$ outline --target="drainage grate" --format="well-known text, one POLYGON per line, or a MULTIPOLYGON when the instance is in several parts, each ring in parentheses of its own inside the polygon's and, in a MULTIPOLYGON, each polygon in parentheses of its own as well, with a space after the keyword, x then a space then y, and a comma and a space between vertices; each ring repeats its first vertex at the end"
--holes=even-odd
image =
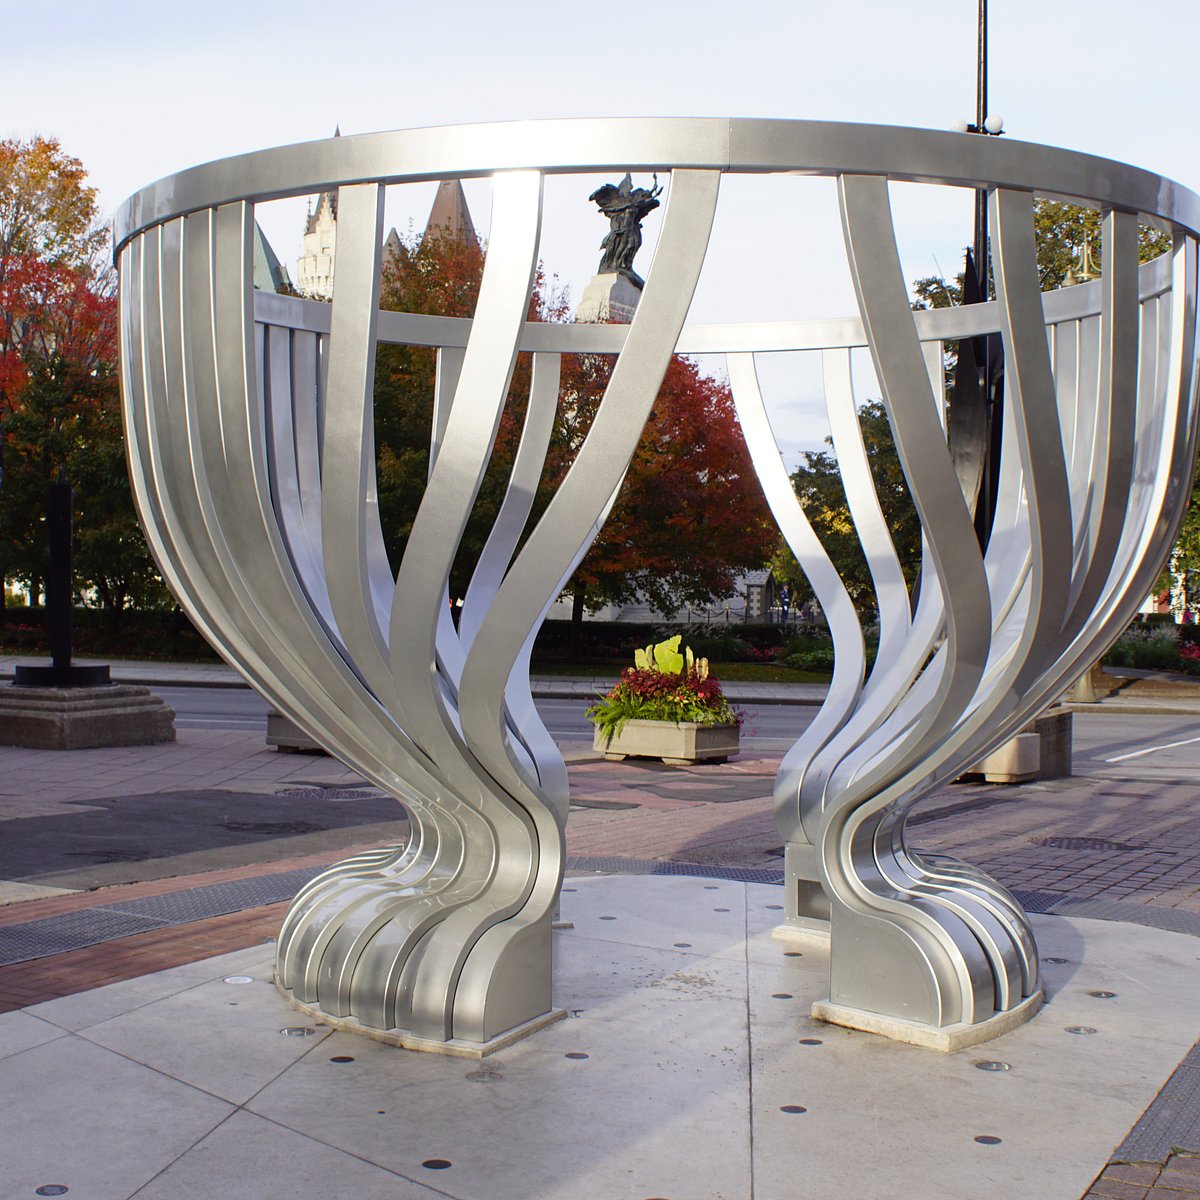
POLYGON ((1060 836, 1050 836, 1030 840, 1035 845, 1046 848, 1071 850, 1114 851, 1141 851, 1147 848, 1143 846, 1115 842, 1104 838, 1060 836))

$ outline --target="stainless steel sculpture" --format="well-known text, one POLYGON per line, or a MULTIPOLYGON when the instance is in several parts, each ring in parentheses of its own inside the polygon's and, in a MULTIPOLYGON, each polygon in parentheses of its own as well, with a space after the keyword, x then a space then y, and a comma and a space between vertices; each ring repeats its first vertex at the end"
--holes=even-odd
POLYGON ((434 1041, 485 1041, 552 1012, 550 927, 562 872, 567 786, 564 764, 529 698, 528 661, 535 630, 605 519, 672 353, 724 352, 756 467, 781 528, 804 565, 832 625, 838 659, 828 702, 782 764, 775 798, 788 849, 788 911, 793 924, 831 917, 831 1019, 903 1029, 971 1028, 982 1037, 1031 1012, 1039 995, 1036 947, 1017 901, 976 868, 907 848, 904 815, 915 800, 1002 741, 1067 685, 1131 617, 1168 551, 1188 490, 1196 427, 1196 196, 1154 175, 1100 159, 1006 140, 868 126, 742 120, 611 120, 505 124, 348 137, 256 153, 189 170, 137 193, 118 214, 124 386, 131 478, 162 574, 205 634, 281 711, 408 808, 414 829, 409 845, 352 859, 325 872, 295 898, 279 939, 278 984, 298 1002, 367 1027, 434 1041), (684 327, 725 172, 836 176, 859 317, 818 322, 684 327), (543 174, 616 170, 670 173, 662 233, 631 325, 531 325, 524 320, 537 255, 543 174), (787 481, 756 382, 755 353, 805 349, 823 354, 829 414, 850 506, 878 589, 882 644, 868 675, 858 618, 787 481), (377 312, 383 187, 390 182, 490 175, 494 205, 485 274, 473 321, 377 312), (912 314, 889 215, 888 180, 990 189, 997 300, 967 308, 912 314), (438 347, 431 477, 396 579, 388 568, 377 515, 372 428, 373 358, 378 340, 438 347), (981 554, 945 443, 942 342, 992 330, 1003 335, 1009 382, 999 512, 986 556, 981 554), (255 202, 338 188, 338 261, 332 305, 255 293, 251 283, 255 202), (855 417, 849 350, 868 346, 924 533, 923 584, 914 610, 877 503, 855 417), (517 351, 534 354, 533 397, 510 485, 455 629, 446 606, 449 567, 487 465, 517 351), (546 512, 516 555, 555 413, 561 353, 615 354, 612 380, 587 439, 546 512), (1034 192, 1076 199, 1104 210, 1104 279, 1056 294, 1039 295, 1031 206, 1034 192), (1173 252, 1139 269, 1137 220, 1171 231, 1173 252))

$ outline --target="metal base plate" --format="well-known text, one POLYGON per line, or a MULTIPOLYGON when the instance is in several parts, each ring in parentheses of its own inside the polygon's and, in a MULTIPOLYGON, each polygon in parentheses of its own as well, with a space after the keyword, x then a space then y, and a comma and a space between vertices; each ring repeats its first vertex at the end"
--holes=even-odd
POLYGON ((1043 1004, 1043 993, 1039 990, 1015 1008, 978 1023, 961 1023, 935 1028, 825 1001, 817 1001, 812 1005, 811 1015, 816 1019, 848 1028, 882 1035, 897 1041, 947 1053, 951 1053, 993 1039, 1018 1027, 1031 1019, 1043 1004))
POLYGON ((352 1017, 342 1018, 331 1016, 315 1006, 299 1001, 276 982, 276 987, 291 1007, 311 1018, 315 1022, 343 1032, 350 1032, 398 1048, 471 1059, 483 1059, 567 1017, 567 1010, 555 1009, 512 1028, 486 1042, 479 1043, 458 1039, 439 1041, 420 1037, 399 1029, 381 1030, 365 1026, 352 1017))

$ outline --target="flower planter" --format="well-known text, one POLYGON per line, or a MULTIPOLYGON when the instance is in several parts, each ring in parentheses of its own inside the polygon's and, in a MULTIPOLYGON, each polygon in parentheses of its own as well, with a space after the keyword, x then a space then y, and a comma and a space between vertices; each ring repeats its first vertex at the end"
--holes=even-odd
POLYGON ((722 762, 739 752, 739 728, 737 724, 705 724, 634 719, 627 722, 619 733, 608 740, 599 727, 595 730, 593 748, 604 753, 605 760, 620 761, 628 757, 643 757, 658 758, 670 765, 685 765, 701 761, 722 762))

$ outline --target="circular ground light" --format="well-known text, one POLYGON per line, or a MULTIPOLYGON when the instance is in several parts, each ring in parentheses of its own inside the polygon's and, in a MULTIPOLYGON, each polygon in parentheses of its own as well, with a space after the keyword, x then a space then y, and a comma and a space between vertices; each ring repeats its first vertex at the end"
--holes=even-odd
POLYGON ((726 907, 718 907, 713 909, 714 912, 723 913, 729 912, 731 910, 726 907))
POLYGON ((771 998, 782 999, 787 999, 794 998, 793 994, 780 992, 781 993, 773 993, 771 998))
POLYGON ((784 957, 799 957, 803 956, 801 952, 792 951, 784 952, 784 957))
POLYGON ((253 977, 242 975, 232 975, 224 978, 223 982, 227 984, 241 985, 253 983, 253 977))
POLYGON ((1002 1143, 1002 1139, 992 1135, 979 1135, 974 1138, 975 1142, 982 1145, 997 1145, 1002 1143))
POLYGON ((332 1056, 329 1061, 338 1064, 354 1062, 355 1060, 353 1056, 343 1055, 338 1055, 336 1056, 332 1056))
POLYGON ((1048 956, 1043 957, 1042 961, 1048 964, 1061 965, 1068 963, 1069 960, 1063 957, 1055 956, 1048 956))
POLYGON ((450 1168, 452 1165, 451 1161, 439 1158, 432 1158, 423 1161, 421 1165, 426 1168, 432 1170, 442 1170, 450 1168))
POLYGON ((1010 1063, 994 1060, 981 1060, 973 1064, 977 1069, 992 1072, 1005 1072, 1011 1069, 1010 1063))
POLYGON ((804 1106, 796 1105, 785 1105, 780 1107, 780 1111, 789 1114, 805 1114, 808 1110, 804 1106))
POLYGON ((615 916, 609 915, 604 915, 599 917, 600 920, 605 921, 613 921, 617 919, 615 916))
POLYGON ((564 1055, 567 1059, 576 1060, 585 1060, 590 1057, 588 1053, 582 1052, 568 1052, 564 1055))
POLYGON ((1065 1031, 1071 1034, 1082 1035, 1090 1035, 1095 1034, 1099 1031, 1095 1027, 1085 1026, 1070 1026, 1065 1028, 1065 1031))
POLYGON ((693 943, 684 942, 677 942, 672 945, 676 948, 691 948, 693 943))
POLYGON ((822 1045, 823 1043, 822 1039, 812 1038, 803 1038, 798 1040, 799 1045, 811 1046, 822 1045))
POLYGON ((765 906, 767 910, 782 910, 784 906, 777 904, 770 904, 765 906))
POLYGON ((1107 999, 1116 998, 1117 994, 1113 992, 1105 990, 1095 990, 1087 992, 1089 996, 1094 998, 1107 999))
POLYGON ((310 1027, 286 1027, 279 1030, 282 1035, 290 1037, 300 1037, 315 1036, 317 1029, 310 1027))
POLYGON ((57 1196, 65 1194, 69 1191, 68 1186, 59 1184, 49 1184, 41 1186, 36 1189, 35 1194, 41 1196, 57 1196))

